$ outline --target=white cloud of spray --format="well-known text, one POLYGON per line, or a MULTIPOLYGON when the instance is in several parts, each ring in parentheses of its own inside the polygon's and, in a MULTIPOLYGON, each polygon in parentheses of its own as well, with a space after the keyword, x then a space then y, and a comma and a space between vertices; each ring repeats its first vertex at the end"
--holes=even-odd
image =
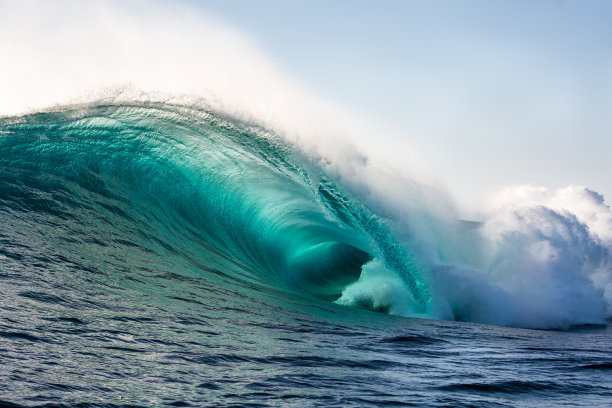
MULTIPOLYGON (((534 328, 566 328, 582 324, 604 324, 612 314, 612 212, 599 194, 580 186, 571 186, 557 190, 549 190, 541 187, 522 186, 504 189, 490 200, 488 217, 483 223, 466 226, 437 224, 438 234, 430 244, 428 263, 433 298, 427 316, 431 317, 534 328)), ((415 308, 401 282, 385 276, 386 272, 373 265, 368 265, 360 281, 346 289, 338 303, 386 309, 395 314, 415 316, 415 308)))
POLYGON ((556 190, 530 186, 506 188, 491 199, 492 216, 485 226, 484 234, 492 243, 496 255, 491 259, 489 268, 494 280, 511 292, 525 291, 527 295, 521 302, 527 307, 531 298, 536 302, 535 313, 554 315, 570 323, 579 317, 595 321, 612 314, 612 212, 602 196, 584 187, 572 186, 556 190))
MULTIPOLYGON (((572 187, 557 191, 528 187, 509 189, 497 196, 487 221, 479 228, 456 228, 453 206, 443 192, 433 186, 432 170, 417 149, 397 150, 381 142, 380 134, 393 131, 370 123, 312 95, 287 76, 245 36, 196 9, 183 5, 138 1, 121 2, 101 1, 0 1, 0 114, 15 114, 47 108, 55 104, 151 99, 180 103, 202 103, 222 113, 260 124, 281 134, 323 165, 327 171, 396 227, 392 229, 411 249, 420 252, 434 296, 428 316, 531 327, 564 327, 584 323, 601 323, 611 312, 612 292, 609 254, 612 240, 612 216, 602 197, 584 188, 572 187)), ((346 290, 339 303, 363 305, 403 315, 416 315, 411 296, 401 280, 378 261, 366 266, 361 280, 346 290)))

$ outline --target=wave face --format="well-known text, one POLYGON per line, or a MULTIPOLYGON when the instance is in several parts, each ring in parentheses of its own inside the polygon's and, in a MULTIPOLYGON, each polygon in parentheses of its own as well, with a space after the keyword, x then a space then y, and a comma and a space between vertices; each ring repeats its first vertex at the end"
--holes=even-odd
POLYGON ((166 271, 184 270, 201 274, 247 291, 286 290, 333 301, 339 298, 346 287, 360 278, 363 266, 376 260, 401 266, 398 270, 421 312, 425 312, 429 296, 422 275, 406 258, 407 254, 393 249, 397 244, 367 208, 348 199, 324 173, 311 166, 286 144, 261 129, 223 119, 203 110, 159 104, 130 104, 118 106, 99 106, 33 115, 4 121, 2 139, 2 215, 5 234, 14 231, 19 235, 6 237, 18 247, 40 252, 41 245, 88 270, 127 271, 161 267, 166 271))

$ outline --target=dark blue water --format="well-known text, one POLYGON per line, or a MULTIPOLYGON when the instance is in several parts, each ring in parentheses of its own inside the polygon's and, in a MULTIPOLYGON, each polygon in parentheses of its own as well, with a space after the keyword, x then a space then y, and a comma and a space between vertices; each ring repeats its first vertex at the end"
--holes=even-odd
POLYGON ((170 106, 126 105, 87 107, 1 120, 0 144, 0 402, 24 406, 359 406, 556 406, 610 406, 612 401, 612 331, 605 325, 576 327, 566 331, 531 330, 461 322, 418 319, 388 315, 393 305, 357 303, 349 307, 337 304, 344 290, 376 262, 397 274, 418 313, 426 314, 432 304, 428 279, 416 249, 397 240, 387 223, 310 166, 299 155, 264 131, 218 118, 208 112, 170 106))
POLYGON ((57 269, 44 270, 32 265, 29 277, 13 260, 3 260, 0 343, 0 400, 28 406, 88 404, 92 405, 261 406, 609 406, 612 396, 612 332, 608 329, 562 332, 526 330, 455 322, 410 319, 364 312, 357 314, 335 305, 311 304, 282 299, 282 303, 242 297, 236 302, 236 293, 222 289, 201 278, 166 274, 139 275, 112 282, 97 281, 97 276, 70 278, 57 269))

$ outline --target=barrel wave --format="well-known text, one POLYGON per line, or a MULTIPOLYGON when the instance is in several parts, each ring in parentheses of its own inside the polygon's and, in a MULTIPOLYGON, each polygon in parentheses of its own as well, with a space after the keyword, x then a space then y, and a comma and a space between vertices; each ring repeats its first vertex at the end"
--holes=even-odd
POLYGON ((156 269, 178 273, 196 273, 242 292, 265 296, 270 291, 279 291, 336 302, 347 287, 359 280, 365 264, 374 263, 404 265, 397 271, 422 313, 428 308, 428 294, 421 272, 399 257, 403 252, 391 250, 398 244, 366 206, 349 198, 315 165, 279 138, 261 128, 223 118, 205 109, 156 103, 133 103, 76 107, 3 120, 0 141, 1 215, 4 227, 4 240, 13 244, 3 249, 4 256, 13 257, 12 251, 24 245, 35 251, 44 246, 43 255, 65 257, 65 263, 80 264, 82 270, 108 274, 130 274, 139 269, 156 269))
POLYGON ((403 203, 422 201, 410 188, 400 192, 403 202, 385 196, 384 178, 363 181, 358 166, 331 172, 322 160, 273 132, 197 105, 126 101, 65 107, 40 113, 0 119, 0 220, 2 224, 2 258, 11 261, 13 271, 41 269, 41 282, 52 269, 44 264, 53 260, 66 275, 88 280, 90 275, 142 289, 144 276, 172 275, 205 277, 221 292, 229 291, 223 301, 239 304, 242 298, 260 299, 305 307, 327 302, 389 314, 543 328, 566 328, 583 324, 604 324, 611 311, 610 225, 612 217, 601 196, 585 188, 573 187, 554 193, 539 191, 506 191, 507 203, 489 218, 478 222, 461 220, 421 205, 406 209, 403 203), (579 203, 575 212, 567 208, 568 197, 579 203), (555 197, 560 195, 565 207, 555 206, 555 197), (360 188, 368 183, 379 188, 360 188), (526 196, 540 198, 529 203, 526 196))

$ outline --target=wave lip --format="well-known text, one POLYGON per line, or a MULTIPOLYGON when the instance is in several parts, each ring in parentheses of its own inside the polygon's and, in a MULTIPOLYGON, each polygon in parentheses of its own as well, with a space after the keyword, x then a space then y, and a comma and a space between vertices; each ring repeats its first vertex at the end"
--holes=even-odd
POLYGON ((374 258, 377 249, 361 221, 365 207, 352 207, 348 199, 333 200, 341 193, 322 171, 304 160, 293 148, 265 130, 219 117, 206 109, 165 104, 133 102, 129 104, 87 105, 27 116, 2 119, 3 136, 0 140, 1 164, 8 187, 3 202, 4 209, 13 208, 34 219, 46 213, 60 223, 67 219, 77 223, 87 220, 87 229, 82 228, 74 243, 91 241, 103 246, 142 248, 145 253, 165 253, 197 263, 203 271, 212 270, 227 276, 237 285, 279 286, 284 289, 329 300, 336 300, 346 287, 359 279, 364 265, 374 258), (88 236, 96 230, 109 232, 104 240, 88 236))

